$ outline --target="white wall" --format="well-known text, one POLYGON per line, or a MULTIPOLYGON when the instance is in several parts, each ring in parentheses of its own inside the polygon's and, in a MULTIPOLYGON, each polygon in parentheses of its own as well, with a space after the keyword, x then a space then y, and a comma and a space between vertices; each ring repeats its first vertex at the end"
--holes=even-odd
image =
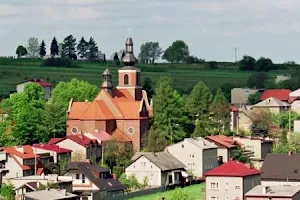
POLYGON ((69 139, 66 139, 56 144, 58 145, 58 146, 62 148, 70 149, 72 150, 71 157, 72 160, 80 155, 80 156, 84 161, 86 158, 86 148, 69 139))
POLYGON ((8 156, 7 157, 6 168, 9 170, 7 174, 3 177, 5 179, 10 178, 19 177, 23 176, 23 171, 19 165, 12 157, 8 156))
POLYGON ((99 188, 95 185, 85 176, 85 181, 83 184, 83 174, 79 172, 78 171, 79 177, 79 179, 76 179, 76 173, 72 172, 67 172, 67 173, 63 175, 66 176, 71 176, 73 181, 73 183, 72 181, 73 191, 84 190, 90 191, 91 190, 99 190, 99 188))
POLYGON ((134 162, 125 169, 125 172, 126 176, 135 175, 135 176, 139 182, 139 183, 143 183, 145 177, 148 177, 148 185, 153 186, 161 186, 162 183, 161 178, 161 170, 149 160, 146 157, 142 156, 134 162))

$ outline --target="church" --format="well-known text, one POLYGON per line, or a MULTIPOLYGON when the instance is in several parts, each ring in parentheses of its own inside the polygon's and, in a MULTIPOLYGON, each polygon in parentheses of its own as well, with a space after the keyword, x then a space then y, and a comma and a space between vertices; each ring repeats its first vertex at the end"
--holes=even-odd
POLYGON ((88 134, 100 140, 109 140, 113 139, 120 142, 131 142, 135 151, 139 151, 144 147, 149 127, 149 118, 152 114, 152 109, 149 103, 146 91, 142 89, 141 82, 141 70, 135 66, 137 60, 133 53, 133 43, 132 38, 127 38, 125 45, 125 55, 122 59, 123 67, 118 69, 118 85, 113 88, 112 79, 112 75, 107 68, 102 75, 103 77, 103 82, 100 91, 93 102, 76 102, 70 101, 67 113, 67 135, 84 135, 88 134))

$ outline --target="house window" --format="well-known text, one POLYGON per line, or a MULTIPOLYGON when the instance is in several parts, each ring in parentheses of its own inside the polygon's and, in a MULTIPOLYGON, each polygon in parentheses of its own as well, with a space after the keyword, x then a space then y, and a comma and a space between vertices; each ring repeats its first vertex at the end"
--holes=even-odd
POLYGON ((228 187, 228 183, 225 183, 225 189, 228 190, 229 186, 228 187))
POLYGON ((128 132, 130 135, 134 134, 134 129, 135 128, 131 127, 129 129, 128 127, 128 132))
POLYGON ((79 179, 80 178, 80 174, 76 174, 76 179, 79 179))
POLYGON ((83 185, 85 182, 85 176, 86 175, 82 174, 82 181, 83 185))
POLYGON ((125 74, 124 77, 124 85, 128 85, 129 83, 129 78, 128 74, 125 74))
POLYGON ((141 167, 146 167, 146 162, 141 162, 141 167))
POLYGON ((235 186, 235 189, 240 189, 240 186, 235 186))
POLYGON ((182 148, 184 148, 184 145, 182 143, 182 148))
POLYGON ((218 189, 219 187, 218 188, 218 183, 212 182, 210 185, 210 189, 218 189))
POLYGON ((210 200, 219 200, 219 197, 212 196, 211 198, 210 196, 210 200))
POLYGON ((78 130, 77 127, 73 127, 71 130, 72 133, 75 134, 79 131, 78 130))
POLYGON ((154 175, 152 173, 150 176, 150 180, 153 181, 154 179, 154 175))

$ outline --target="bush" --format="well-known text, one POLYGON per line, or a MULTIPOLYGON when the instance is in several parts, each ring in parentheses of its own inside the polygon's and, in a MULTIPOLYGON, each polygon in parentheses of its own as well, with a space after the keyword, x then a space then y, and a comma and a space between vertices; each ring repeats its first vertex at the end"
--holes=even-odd
POLYGON ((44 66, 62 67, 66 67, 67 68, 71 67, 75 67, 77 66, 73 64, 71 59, 69 58, 48 58, 43 61, 41 65, 44 66))
POLYGON ((184 189, 178 188, 176 188, 173 193, 170 199, 173 200, 194 200, 196 199, 194 195, 193 197, 193 195, 188 193, 189 192, 182 190, 184 189))
POLYGON ((127 191, 134 191, 140 189, 142 189, 144 185, 140 184, 135 176, 136 175, 131 175, 127 177, 126 174, 122 174, 119 179, 120 182, 125 186, 127 191))

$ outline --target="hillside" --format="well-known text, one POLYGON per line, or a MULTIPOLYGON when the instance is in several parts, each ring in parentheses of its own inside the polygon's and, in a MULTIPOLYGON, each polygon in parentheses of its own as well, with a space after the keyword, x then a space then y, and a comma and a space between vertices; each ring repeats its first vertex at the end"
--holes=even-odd
MULTIPOLYGON (((49 67, 41 66, 42 60, 24 59, 19 60, 17 59, 8 59, 0 58, 0 96, 8 96, 10 91, 15 89, 16 84, 25 80, 35 78, 43 78, 55 84, 60 81, 67 81, 73 78, 76 78, 87 81, 98 86, 102 83, 102 73, 107 66, 112 73, 113 77, 114 85, 116 85, 117 69, 120 67, 113 64, 108 64, 81 62, 76 62, 77 68, 71 68, 49 67)), ((153 65, 139 64, 136 66, 142 69, 142 82, 145 77, 150 77, 154 84, 160 76, 171 76, 174 80, 176 89, 182 92, 188 91, 200 80, 204 82, 212 89, 218 88, 225 83, 236 83, 242 86, 244 86, 251 72, 238 70, 234 63, 218 63, 218 70, 207 69, 207 64, 157 64, 153 65)), ((275 70, 277 71, 268 72, 269 76, 273 78, 278 74, 286 74, 288 70, 275 70)))

